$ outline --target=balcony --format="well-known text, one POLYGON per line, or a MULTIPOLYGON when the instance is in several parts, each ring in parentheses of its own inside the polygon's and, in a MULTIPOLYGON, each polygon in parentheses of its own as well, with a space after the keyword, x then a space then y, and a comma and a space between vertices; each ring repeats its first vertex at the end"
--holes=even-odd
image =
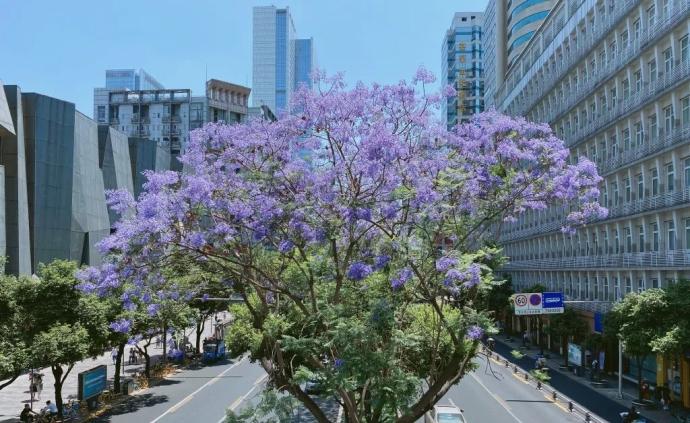
POLYGON ((179 115, 164 115, 162 118, 162 122, 165 123, 180 123, 181 121, 181 119, 179 115))
POLYGON ((673 268, 690 266, 690 250, 678 250, 659 252, 627 253, 583 256, 545 259, 538 259, 510 262, 501 270, 541 270, 552 269, 556 270, 567 269, 590 270, 597 268, 639 268, 662 267, 673 268))
MULTIPOLYGON (((606 222, 607 220, 630 216, 642 213, 659 210, 680 205, 690 205, 690 189, 672 191, 663 194, 617 205, 609 205, 609 214, 607 218, 602 220, 587 222, 590 224, 606 222)), ((501 242, 506 242, 529 237, 536 235, 546 235, 560 230, 564 223, 562 218, 554 221, 521 230, 511 231, 503 234, 500 238, 501 242)))
POLYGON ((149 124, 150 122, 150 118, 147 116, 140 117, 138 114, 133 114, 131 118, 131 123, 136 124, 140 123, 145 124, 149 124))
POLYGON ((134 126, 130 129, 129 134, 129 136, 136 137, 144 138, 149 136, 150 135, 150 131, 148 126, 138 125, 140 126, 134 126))
POLYGON ((551 107, 550 112, 541 120, 552 123, 561 118, 575 106, 588 97, 597 89, 612 78, 629 64, 631 60, 638 57, 645 48, 673 28, 684 19, 690 16, 690 4, 687 3, 680 6, 673 15, 659 22, 642 32, 639 39, 632 42, 625 48, 616 53, 616 57, 608 61, 605 66, 600 66, 597 71, 591 74, 587 81, 574 87, 576 94, 568 97, 564 102, 560 102, 555 107, 551 107))
POLYGON ((178 136, 181 134, 181 130, 180 129, 172 128, 163 128, 162 131, 163 136, 178 136))
POLYGON ((601 162, 597 162, 598 169, 601 175, 606 175, 611 173, 622 167, 630 165, 639 160, 647 158, 667 149, 674 147, 690 140, 690 126, 681 127, 678 125, 669 132, 655 139, 647 140, 648 142, 641 146, 630 149, 617 156, 601 162))
POLYGON ((616 120, 638 111, 644 105, 653 101, 660 95, 679 84, 685 79, 690 77, 690 63, 683 63, 675 67, 671 72, 664 74, 660 74, 658 78, 652 83, 646 83, 644 88, 624 101, 619 102, 617 106, 600 113, 598 117, 585 126, 576 131, 572 132, 570 136, 566 136, 566 146, 573 147, 579 144, 587 138, 614 124, 616 120))
POLYGON ((540 82, 534 88, 526 89, 526 96, 521 99, 515 99, 509 104, 507 108, 512 115, 525 115, 527 111, 533 108, 536 103, 547 93, 551 91, 558 82, 563 78, 573 65, 580 62, 603 39, 610 34, 611 30, 618 24, 619 20, 628 14, 633 8, 639 4, 639 0, 627 0, 625 1, 616 2, 616 7, 612 12, 603 22, 599 23, 589 37, 585 38, 577 47, 573 49, 566 55, 561 63, 557 64, 549 76, 540 80, 540 82))

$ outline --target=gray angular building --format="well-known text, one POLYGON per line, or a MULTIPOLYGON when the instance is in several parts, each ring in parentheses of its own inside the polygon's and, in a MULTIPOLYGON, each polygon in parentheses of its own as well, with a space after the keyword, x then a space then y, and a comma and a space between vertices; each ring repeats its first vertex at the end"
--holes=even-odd
MULTIPOLYGON (((7 257, 5 272, 12 274, 34 274, 40 263, 46 263, 55 259, 69 259, 81 264, 96 265, 102 260, 95 245, 109 234, 118 216, 108 211, 105 192, 109 189, 124 189, 134 192, 133 172, 141 173, 146 169, 158 169, 155 152, 149 153, 150 148, 136 148, 133 158, 127 135, 109 126, 99 127, 96 122, 77 111, 72 103, 35 93, 22 93, 18 86, 0 86, 0 255, 7 257), (145 159, 152 154, 154 159, 145 159)), ((159 162, 170 162, 169 156, 163 155, 159 162)))

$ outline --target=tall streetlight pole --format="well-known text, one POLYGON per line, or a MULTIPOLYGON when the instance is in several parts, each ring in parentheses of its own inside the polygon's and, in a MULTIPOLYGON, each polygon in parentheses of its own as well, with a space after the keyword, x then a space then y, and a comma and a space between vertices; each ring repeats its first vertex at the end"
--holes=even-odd
POLYGON ((622 388, 622 370, 623 352, 623 348, 622 339, 619 334, 618 339, 618 399, 623 399, 622 388))

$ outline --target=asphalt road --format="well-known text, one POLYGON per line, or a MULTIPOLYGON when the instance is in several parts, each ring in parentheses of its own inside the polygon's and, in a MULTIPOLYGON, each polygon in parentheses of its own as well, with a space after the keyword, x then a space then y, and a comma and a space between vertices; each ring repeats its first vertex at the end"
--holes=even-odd
POLYGON ((127 401, 95 421, 101 423, 109 422, 116 423, 137 423, 141 422, 160 423, 216 423, 224 420, 225 410, 229 407, 237 407, 244 401, 249 399, 261 390, 266 374, 258 364, 253 364, 246 360, 227 360, 214 365, 206 366, 195 369, 186 369, 167 379, 163 383, 134 396, 127 401))
POLYGON ((492 362, 490 367, 487 367, 485 359, 480 358, 476 361, 481 365, 476 371, 465 376, 458 385, 452 387, 439 405, 451 404, 463 409, 467 423, 522 423, 545 422, 581 422, 581 421, 546 398, 542 392, 527 384, 513 375, 511 370, 498 366, 492 362))
MULTIPOLYGON (((161 384, 133 397, 96 421, 100 423, 140 422, 161 423, 218 423, 224 421, 225 411, 228 407, 238 410, 257 400, 257 396, 263 388, 266 375, 261 367, 245 359, 234 361, 229 360, 219 364, 181 371, 161 384)), ((543 422, 577 422, 581 421, 547 399, 542 392, 516 378, 511 371, 492 362, 490 369, 481 357, 478 361, 480 368, 464 377, 459 384, 451 389, 439 404, 453 404, 463 409, 468 423, 520 423, 543 422)), ((338 411, 336 402, 324 399, 324 405, 335 422, 338 411)), ((314 421, 306 410, 299 410, 294 421, 306 423, 314 421)))

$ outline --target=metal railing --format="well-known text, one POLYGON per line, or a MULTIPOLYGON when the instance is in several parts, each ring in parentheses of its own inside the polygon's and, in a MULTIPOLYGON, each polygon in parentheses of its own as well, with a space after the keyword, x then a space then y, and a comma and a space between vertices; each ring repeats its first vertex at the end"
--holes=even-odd
MULTIPOLYGON (((679 205, 690 204, 690 189, 683 189, 637 200, 615 205, 608 205, 609 214, 606 218, 599 220, 594 220, 587 222, 589 224, 602 223, 608 220, 637 214, 645 212, 658 210, 679 205)), ((529 237, 535 235, 546 235, 559 230, 565 225, 564 218, 560 217, 553 221, 537 225, 533 227, 515 231, 506 232, 500 238, 502 242, 512 241, 517 239, 529 237)))
POLYGON ((601 175, 609 174, 622 167, 631 165, 631 163, 644 158, 650 158, 650 156, 669 148, 673 147, 690 140, 690 126, 687 125, 682 127, 677 125, 670 131, 657 138, 652 139, 647 143, 624 151, 615 157, 612 157, 604 161, 597 162, 597 167, 601 175))
POLYGON ((550 385, 539 381, 531 374, 526 370, 499 354, 490 350, 484 345, 484 353, 488 360, 492 360, 505 369, 510 369, 518 378, 523 379, 529 386, 541 391, 556 404, 560 405, 562 409, 579 416, 583 422, 600 423, 604 423, 608 421, 600 417, 562 393, 550 385))
POLYGON ((679 250, 613 254, 570 257, 546 259, 538 259, 515 261, 511 261, 503 267, 503 270, 521 270, 568 269, 615 268, 629 268, 672 267, 685 267, 690 266, 690 250, 680 249, 679 250))
POLYGON ((181 119, 179 115, 164 115, 162 118, 162 122, 165 123, 177 123, 181 122, 181 119))
POLYGON ((690 15, 690 4, 684 3, 672 15, 641 32, 640 37, 628 44, 628 46, 616 52, 615 59, 608 60, 607 64, 598 68, 584 83, 574 87, 575 95, 568 96, 565 100, 549 108, 549 112, 541 119, 546 122, 553 122, 559 119, 577 104, 593 94, 596 88, 608 81, 628 65, 633 58, 637 58, 645 48, 690 15))
POLYGON ((507 108, 511 115, 523 115, 530 109, 564 77, 573 65, 581 61, 603 39, 610 34, 611 29, 618 24, 619 20, 630 12, 636 5, 640 3, 640 0, 625 0, 627 1, 616 2, 616 7, 609 16, 592 31, 591 35, 568 53, 561 62, 556 65, 550 75, 545 78, 540 78, 539 83, 530 88, 526 88, 527 95, 521 99, 515 99, 507 108))

